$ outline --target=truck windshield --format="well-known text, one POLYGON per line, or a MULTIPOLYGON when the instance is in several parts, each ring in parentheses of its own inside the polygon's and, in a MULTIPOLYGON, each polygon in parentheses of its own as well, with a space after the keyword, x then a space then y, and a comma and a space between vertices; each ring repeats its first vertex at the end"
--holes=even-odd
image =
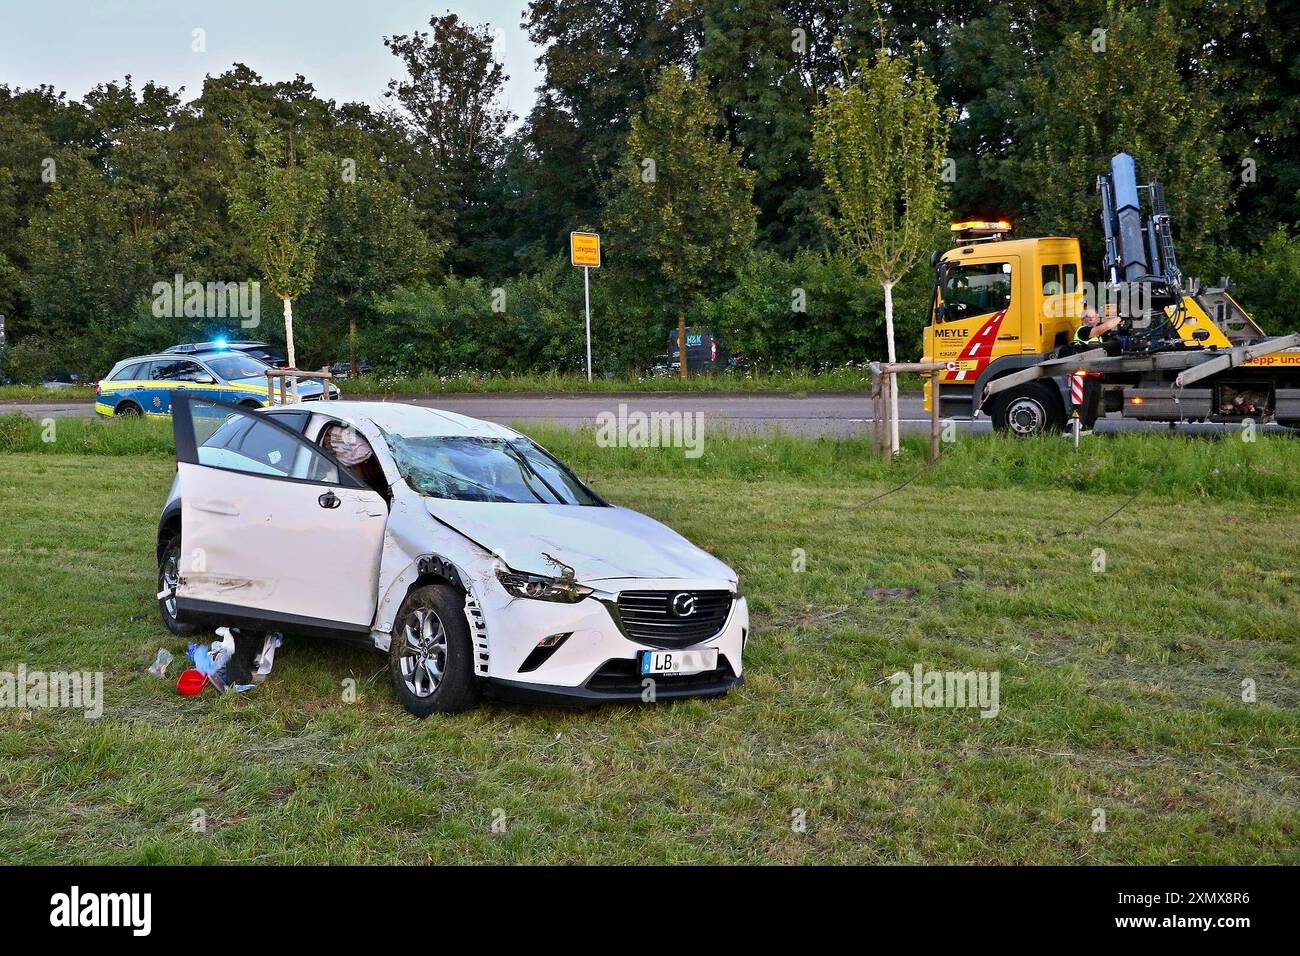
POLYGON ((1007 263, 974 263, 968 264, 950 263, 947 268, 943 296, 945 308, 945 318, 949 321, 959 320, 992 313, 1009 307, 1011 296, 1012 265, 1007 263))
POLYGON ((464 436, 404 436, 387 432, 386 436, 400 473, 412 489, 423 496, 461 500, 507 503, 540 503, 599 507, 603 502, 559 462, 527 439, 511 440, 464 436))

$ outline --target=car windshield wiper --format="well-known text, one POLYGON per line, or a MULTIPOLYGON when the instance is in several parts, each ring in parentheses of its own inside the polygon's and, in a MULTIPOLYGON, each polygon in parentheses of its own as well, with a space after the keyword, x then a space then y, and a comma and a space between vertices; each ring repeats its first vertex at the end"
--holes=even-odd
MULTIPOLYGON (((536 471, 520 452, 508 441, 502 441, 503 445, 509 454, 522 465, 526 472, 540 481, 555 499, 554 503, 565 504, 564 500, 550 483, 536 471)), ((529 484, 529 490, 537 497, 539 502, 546 503, 529 484)))

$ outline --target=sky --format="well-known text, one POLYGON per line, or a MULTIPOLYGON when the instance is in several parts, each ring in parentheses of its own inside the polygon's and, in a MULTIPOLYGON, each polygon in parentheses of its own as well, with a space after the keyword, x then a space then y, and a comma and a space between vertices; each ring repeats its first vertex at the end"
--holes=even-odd
POLYGON ((528 0, 252 0, 0 0, 0 84, 25 88, 47 83, 77 100, 97 84, 131 75, 138 87, 151 80, 174 89, 183 86, 187 100, 199 95, 205 75, 222 73, 240 61, 270 81, 286 80, 301 72, 323 98, 381 106, 388 80, 400 74, 399 61, 383 46, 383 37, 427 28, 429 17, 451 11, 473 24, 486 24, 498 29, 497 54, 510 78, 503 98, 505 107, 521 118, 530 110, 540 78, 535 61, 538 52, 519 25, 528 0), (206 51, 195 52, 195 29, 204 31, 206 51))

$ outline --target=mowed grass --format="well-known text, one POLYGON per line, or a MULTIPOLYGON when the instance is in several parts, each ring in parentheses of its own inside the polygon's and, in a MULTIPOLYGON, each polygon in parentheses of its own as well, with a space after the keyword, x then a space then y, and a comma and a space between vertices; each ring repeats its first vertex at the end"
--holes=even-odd
MULTIPOLYGON (((600 375, 589 382, 582 372, 546 372, 515 374, 466 372, 452 375, 424 374, 390 375, 369 374, 353 379, 339 377, 336 384, 349 396, 370 395, 393 396, 462 393, 506 393, 729 392, 813 392, 870 390, 870 372, 866 364, 847 364, 819 370, 737 370, 689 376, 684 383, 674 374, 628 373, 606 378, 600 375)), ((0 401, 65 401, 95 397, 94 382, 53 391, 38 385, 0 385, 0 401)), ((917 374, 900 374, 900 388, 919 389, 923 381, 917 374)))
POLYGON ((792 438, 708 440, 703 458, 687 464, 679 451, 597 449, 587 435, 539 434, 609 498, 665 521, 740 570, 754 619, 743 689, 723 700, 577 711, 489 704, 464 715, 413 721, 392 698, 383 655, 317 641, 289 639, 268 682, 248 695, 186 699, 144 671, 160 645, 184 653, 156 619, 153 546, 156 519, 174 468, 156 427, 106 433, 60 428, 54 449, 0 453, 0 668, 104 670, 106 714, 95 722, 67 712, 0 710, 0 851, 8 862, 360 862, 1209 863, 1300 862, 1300 514, 1290 493, 1298 447, 1286 439, 1210 443, 1143 435, 1138 442, 1093 442, 1072 459, 1055 443, 958 442, 945 460, 893 495, 869 501, 916 471, 872 462, 861 442, 802 442, 792 438), (920 664, 927 669, 1000 672, 1000 714, 892 708, 888 675, 920 664), (134 443, 132 453, 86 455, 68 442, 93 439, 103 451, 134 443), (1000 487, 982 461, 1020 464, 1000 487), (1136 490, 1140 495, 1109 523, 1091 528, 1136 490), (869 597, 874 588, 916 589, 899 597, 869 597), (1242 702, 1242 680, 1253 680, 1258 700, 1242 702), (1092 572, 1100 548, 1107 570, 1092 572))
MULTIPOLYGON (((1057 438, 1031 442, 990 434, 944 445, 942 468, 920 468, 928 454, 928 437, 905 436, 901 460, 892 464, 868 453, 867 439, 808 438, 777 432, 759 436, 734 434, 704 422, 704 454, 694 459, 667 448, 601 448, 592 432, 547 425, 518 425, 583 475, 614 467, 645 477, 668 477, 691 482, 727 478, 749 481, 790 481, 860 487, 877 481, 892 485, 911 478, 917 485, 995 489, 1070 490, 1103 494, 1130 494, 1147 491, 1182 499, 1209 499, 1284 504, 1300 501, 1300 438, 1283 433, 1257 434, 1252 442, 1228 432, 1213 437, 1166 440, 1166 436, 1134 432, 1090 437, 1078 451, 1057 438)), ((164 419, 53 418, 42 421, 20 414, 0 414, 0 453, 81 454, 175 458, 171 422, 164 419)))

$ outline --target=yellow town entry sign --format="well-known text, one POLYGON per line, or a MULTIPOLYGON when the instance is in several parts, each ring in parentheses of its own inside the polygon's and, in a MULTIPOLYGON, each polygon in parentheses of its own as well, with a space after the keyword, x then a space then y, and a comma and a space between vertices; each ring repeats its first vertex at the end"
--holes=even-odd
POLYGON ((598 234, 581 232, 571 232, 571 264, 575 266, 599 268, 601 264, 600 238, 598 234))
POLYGON ((586 360, 588 381, 592 381, 591 335, 591 314, 589 276, 591 268, 599 268, 601 263, 599 234, 575 231, 570 233, 571 245, 571 262, 574 267, 583 267, 586 323, 586 360))

